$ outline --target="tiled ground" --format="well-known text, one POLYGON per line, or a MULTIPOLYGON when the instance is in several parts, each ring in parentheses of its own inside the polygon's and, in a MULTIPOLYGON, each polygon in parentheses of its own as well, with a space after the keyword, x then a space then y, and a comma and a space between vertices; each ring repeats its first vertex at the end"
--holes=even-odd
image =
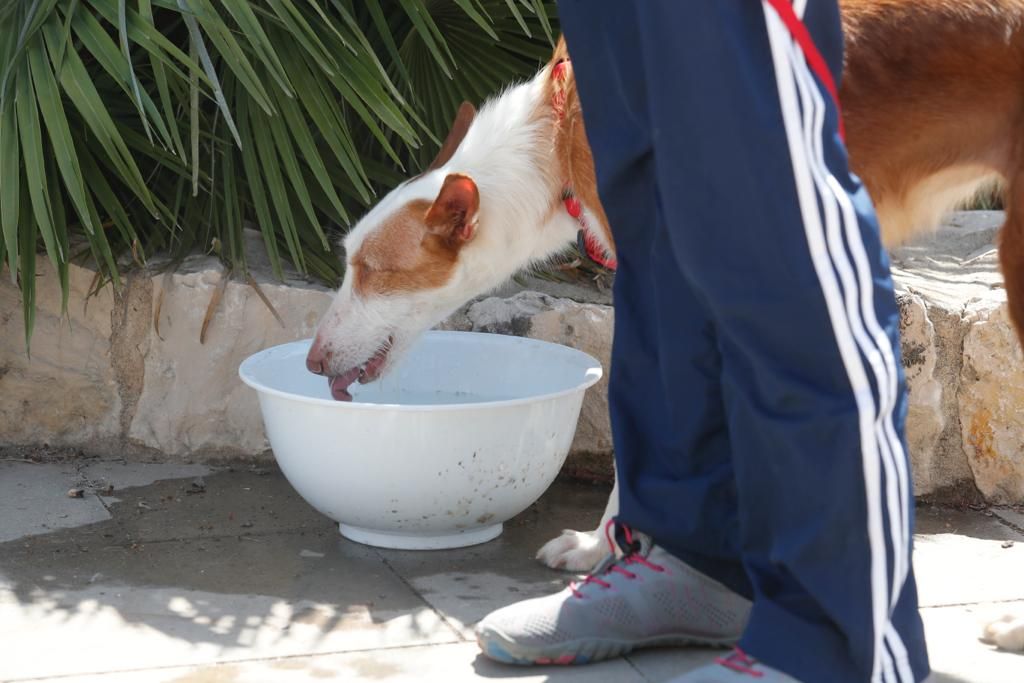
MULTIPOLYGON (((309 508, 276 471, 209 471, 201 467, 104 463, 36 464, 0 461, 0 681, 93 681, 100 683, 355 681, 471 681, 500 678, 534 682, 664 682, 715 655, 707 651, 650 651, 592 667, 523 670, 495 665, 479 657, 468 628, 491 609, 514 600, 551 592, 567 578, 538 565, 532 557, 539 543, 566 528, 587 528, 600 516, 607 490, 560 482, 491 543, 458 551, 408 552, 377 550, 342 540, 331 523, 309 508), (87 490, 82 499, 67 498, 66 490, 80 484, 87 490), (115 487, 111 495, 100 495, 107 482, 115 487)), ((1009 511, 972 512, 920 509, 916 563, 933 664, 942 683, 1019 683, 1024 680, 1024 656, 995 651, 976 639, 983 618, 1012 609, 1024 612, 1024 518, 1009 511)))

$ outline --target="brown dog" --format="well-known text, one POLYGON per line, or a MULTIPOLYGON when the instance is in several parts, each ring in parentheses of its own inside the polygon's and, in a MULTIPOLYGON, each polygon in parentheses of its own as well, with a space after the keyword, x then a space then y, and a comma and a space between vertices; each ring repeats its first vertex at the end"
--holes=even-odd
MULTIPOLYGON (((1001 185, 1008 218, 1001 232, 999 255, 1008 295, 1010 315, 1020 337, 1024 340, 1024 0, 841 0, 846 43, 845 69, 840 93, 852 170, 862 178, 876 206, 885 243, 890 248, 937 226, 943 215, 974 198, 983 189, 1001 185)), ((597 195, 594 170, 572 78, 565 82, 552 81, 551 88, 564 90, 566 112, 556 146, 562 175, 570 180, 581 201, 598 216, 602 242, 612 246, 611 234, 597 195)), ((568 58, 564 43, 560 40, 552 64, 568 58)))

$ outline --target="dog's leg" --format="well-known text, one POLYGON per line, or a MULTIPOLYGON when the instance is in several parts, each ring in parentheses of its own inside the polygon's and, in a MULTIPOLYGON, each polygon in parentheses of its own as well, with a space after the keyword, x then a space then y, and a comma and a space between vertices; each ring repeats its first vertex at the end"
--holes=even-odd
POLYGON ((1012 651, 1024 651, 1024 616, 1008 615, 987 625, 980 640, 987 643, 995 645, 1002 649, 1012 651))
POLYGON ((588 532, 566 530, 559 536, 546 543, 538 552, 536 558, 552 568, 574 571, 588 571, 592 569, 611 552, 607 545, 604 534, 605 525, 618 513, 618 483, 616 474, 615 483, 599 525, 595 530, 588 532))

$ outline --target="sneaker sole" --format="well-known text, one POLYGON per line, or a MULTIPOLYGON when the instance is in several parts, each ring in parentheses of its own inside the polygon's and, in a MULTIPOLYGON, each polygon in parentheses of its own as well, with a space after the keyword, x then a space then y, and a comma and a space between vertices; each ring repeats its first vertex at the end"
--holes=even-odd
POLYGON ((708 638, 679 635, 661 636, 644 640, 586 639, 576 640, 550 647, 533 647, 520 645, 497 630, 489 628, 477 633, 478 645, 485 656, 501 663, 526 666, 535 665, 580 665, 621 656, 638 649, 664 647, 702 647, 729 648, 737 643, 739 638, 708 638))

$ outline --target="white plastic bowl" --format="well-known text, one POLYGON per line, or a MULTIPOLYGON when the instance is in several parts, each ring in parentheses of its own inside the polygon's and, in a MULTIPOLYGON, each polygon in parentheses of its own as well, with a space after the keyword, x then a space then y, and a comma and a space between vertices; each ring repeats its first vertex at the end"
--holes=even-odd
POLYGON ((352 386, 353 403, 333 401, 325 378, 308 373, 304 363, 310 340, 288 343, 256 353, 241 364, 238 375, 257 391, 266 431, 278 463, 291 484, 313 507, 338 522, 342 535, 354 541, 387 548, 434 549, 468 546, 490 540, 500 535, 503 523, 528 507, 548 488, 561 468, 573 439, 585 391, 602 377, 600 362, 576 349, 519 337, 462 332, 427 332, 392 371, 376 383, 352 386))

